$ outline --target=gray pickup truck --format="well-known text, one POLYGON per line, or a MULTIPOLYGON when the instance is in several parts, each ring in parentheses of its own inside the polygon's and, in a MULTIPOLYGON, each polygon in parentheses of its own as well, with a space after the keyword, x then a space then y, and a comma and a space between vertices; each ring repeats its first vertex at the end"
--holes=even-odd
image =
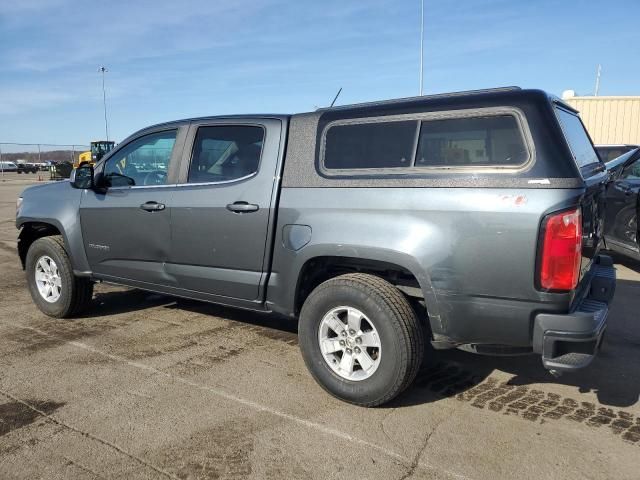
POLYGON ((421 365, 427 340, 437 349, 458 348, 485 354, 540 354, 543 366, 554 373, 586 367, 600 348, 615 287, 615 272, 610 258, 598 254, 603 232, 605 170, 575 110, 543 91, 502 88, 343 106, 294 115, 254 115, 207 117, 165 123, 141 130, 123 141, 94 167, 75 169, 70 181, 27 188, 18 200, 19 253, 34 302, 47 315, 60 318, 76 315, 91 302, 94 281, 101 281, 241 308, 283 314, 297 320, 302 357, 313 376, 331 394, 358 405, 375 406, 391 400, 411 383, 421 365))

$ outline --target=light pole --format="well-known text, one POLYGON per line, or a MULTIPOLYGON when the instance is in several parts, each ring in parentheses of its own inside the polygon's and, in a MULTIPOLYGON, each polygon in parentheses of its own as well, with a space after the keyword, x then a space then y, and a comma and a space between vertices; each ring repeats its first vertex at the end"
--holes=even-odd
POLYGON ((597 68, 596 77, 595 87, 594 92, 594 96, 598 97, 600 86, 601 68, 601 64, 598 64, 597 68))
POLYGON ((423 72, 424 74, 423 65, 423 61, 424 39, 424 0, 421 0, 421 17, 420 40, 420 72, 419 79, 420 77, 419 86, 419 95, 422 96, 423 94, 423 72))
POLYGON ((105 127, 106 139, 108 142, 109 138, 108 124, 107 115, 106 99, 105 80, 105 73, 108 72, 107 68, 103 66, 100 66, 98 70, 98 71, 102 73, 102 79, 103 99, 104 113, 105 127))

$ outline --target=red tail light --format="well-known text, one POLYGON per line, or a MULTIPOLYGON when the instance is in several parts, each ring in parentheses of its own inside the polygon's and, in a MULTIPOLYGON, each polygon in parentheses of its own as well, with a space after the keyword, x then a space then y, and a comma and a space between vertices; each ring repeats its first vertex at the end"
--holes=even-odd
POLYGON ((540 284, 543 289, 556 290, 573 290, 577 286, 580 273, 582 238, 582 222, 581 211, 579 208, 548 216, 543 226, 544 230, 540 268, 540 284))

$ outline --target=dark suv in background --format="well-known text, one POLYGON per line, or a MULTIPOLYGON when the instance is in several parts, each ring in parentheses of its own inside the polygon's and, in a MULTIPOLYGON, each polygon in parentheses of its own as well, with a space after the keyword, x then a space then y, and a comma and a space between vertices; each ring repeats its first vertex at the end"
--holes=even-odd
POLYGON ((606 201, 605 242, 606 248, 633 259, 640 260, 640 238, 638 226, 638 216, 640 212, 640 148, 636 147, 606 163, 610 178, 607 188, 606 201))

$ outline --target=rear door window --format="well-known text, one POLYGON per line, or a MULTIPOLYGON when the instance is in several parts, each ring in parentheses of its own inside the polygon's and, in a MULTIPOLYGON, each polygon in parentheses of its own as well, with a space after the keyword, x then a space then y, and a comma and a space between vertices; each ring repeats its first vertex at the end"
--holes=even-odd
POLYGON ((640 160, 636 160, 635 162, 630 165, 625 169, 623 173, 622 178, 630 180, 640 180, 640 160))
POLYGON ((577 166, 581 168, 596 163, 600 163, 600 160, 586 131, 580 119, 577 115, 562 108, 556 108, 555 111, 566 139, 573 154, 577 166))
POLYGON ((257 126, 231 125, 225 126, 207 126, 198 128, 197 134, 195 139, 191 163, 188 175, 188 183, 215 183, 235 180, 246 177, 258 171, 265 132, 263 127, 257 126))

